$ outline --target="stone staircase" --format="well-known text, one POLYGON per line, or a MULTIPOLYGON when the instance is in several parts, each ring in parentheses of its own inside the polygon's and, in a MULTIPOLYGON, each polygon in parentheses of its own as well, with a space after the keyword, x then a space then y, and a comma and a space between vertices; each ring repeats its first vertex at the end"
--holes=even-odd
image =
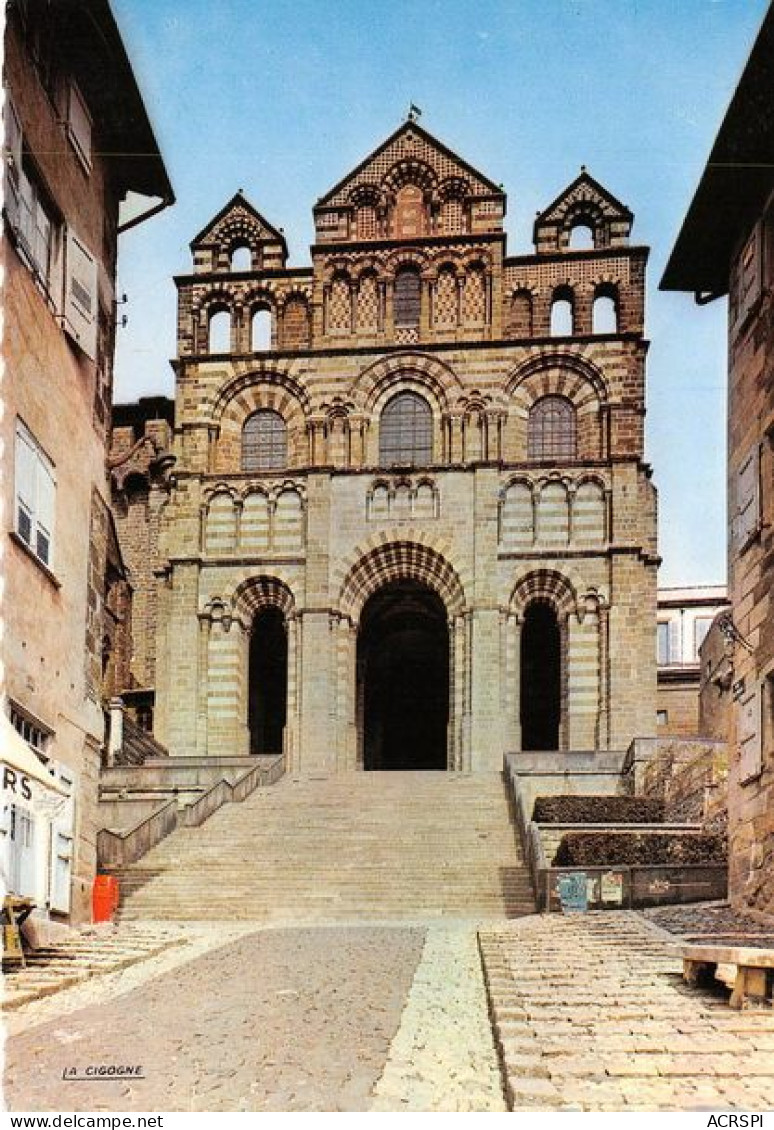
POLYGON ((450 916, 494 918, 511 917, 535 912, 533 893, 509 810, 502 778, 499 774, 395 773, 351 773, 322 780, 295 781, 287 777, 275 786, 257 789, 242 804, 225 806, 199 828, 180 828, 133 865, 118 869, 124 919, 205 919, 316 922, 335 920, 405 919, 450 916))

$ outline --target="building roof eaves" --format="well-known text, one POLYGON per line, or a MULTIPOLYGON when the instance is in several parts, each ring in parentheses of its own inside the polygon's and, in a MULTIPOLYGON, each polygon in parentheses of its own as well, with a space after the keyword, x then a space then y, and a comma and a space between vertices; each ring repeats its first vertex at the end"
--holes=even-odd
POLYGON ((774 53, 774 6, 770 6, 715 140, 707 163, 672 250, 660 284, 662 290, 690 291, 720 296, 728 291, 730 260, 739 241, 747 232, 774 189, 774 111, 771 98, 771 60, 774 53))

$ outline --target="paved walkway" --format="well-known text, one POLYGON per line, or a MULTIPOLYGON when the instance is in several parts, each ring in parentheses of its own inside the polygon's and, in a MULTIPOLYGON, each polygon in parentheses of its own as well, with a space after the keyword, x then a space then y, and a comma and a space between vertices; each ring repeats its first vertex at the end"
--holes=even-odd
POLYGON ((391 1044, 387 1065, 378 1083, 372 1111, 415 1111, 468 1112, 505 1111, 499 1065, 494 1045, 475 927, 471 924, 442 924, 429 927, 423 952, 396 1037, 391 1044))
POLYGON ((634 912, 617 912, 582 915, 535 917, 481 931, 480 938, 497 1040, 507 1080, 508 1101, 514 1110, 767 1110, 774 1108, 774 1010, 736 1012, 728 1008, 726 992, 690 989, 681 982, 682 963, 678 950, 634 912))
MULTIPOLYGON (((108 993, 93 997, 89 1005, 66 1012, 68 991, 35 1005, 62 1009, 21 1031, 31 1005, 12 1014, 16 1025, 6 1044, 5 1100, 10 1110, 174 1111, 368 1111, 374 1086, 382 1072, 424 946, 424 928, 354 926, 262 930, 163 972, 118 997, 108 993), (142 1066, 144 1078, 68 1082, 62 1073, 111 1066, 142 1066)), ((108 977, 92 983, 91 992, 107 989, 108 977)))

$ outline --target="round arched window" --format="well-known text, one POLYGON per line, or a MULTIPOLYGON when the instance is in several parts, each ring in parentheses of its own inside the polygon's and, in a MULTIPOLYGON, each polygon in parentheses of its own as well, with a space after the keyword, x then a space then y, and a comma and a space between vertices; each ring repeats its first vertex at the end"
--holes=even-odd
POLYGON ((242 471, 250 471, 283 469, 287 464, 287 430, 285 422, 280 414, 272 410, 265 409, 257 411, 246 419, 242 434, 242 471))
POLYGON ((551 458, 560 459, 575 458, 577 453, 577 436, 575 408, 569 400, 562 396, 549 395, 538 400, 531 409, 528 422, 528 458, 541 459, 551 458))
POLYGON ((421 285, 419 273, 413 268, 408 267, 401 270, 396 276, 394 290, 394 323, 396 328, 418 328, 420 323, 421 293, 421 285))
POLYGON ((384 465, 423 465, 432 461, 432 412, 426 400, 415 392, 402 392, 393 397, 386 405, 381 416, 379 440, 380 462, 384 465))

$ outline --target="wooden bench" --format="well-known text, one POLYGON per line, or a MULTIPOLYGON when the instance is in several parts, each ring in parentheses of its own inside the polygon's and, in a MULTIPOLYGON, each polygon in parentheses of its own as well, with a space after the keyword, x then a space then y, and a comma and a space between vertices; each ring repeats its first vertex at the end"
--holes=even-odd
POLYGON ((682 947, 683 965, 683 978, 689 985, 696 985, 714 977, 718 965, 736 965, 736 977, 729 1004, 733 1008, 742 1009, 748 1001, 758 1002, 765 1000, 774 1003, 774 949, 746 945, 715 944, 708 942, 704 944, 689 944, 682 947))

